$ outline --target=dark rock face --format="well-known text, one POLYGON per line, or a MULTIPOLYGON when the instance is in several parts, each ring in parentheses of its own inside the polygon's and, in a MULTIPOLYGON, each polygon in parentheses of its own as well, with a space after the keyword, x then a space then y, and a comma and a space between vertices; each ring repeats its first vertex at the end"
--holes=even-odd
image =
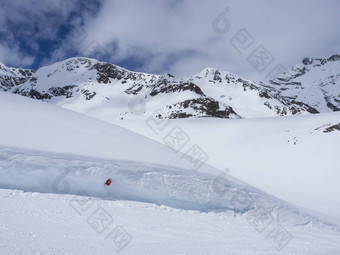
POLYGON ((48 92, 52 95, 56 97, 61 96, 66 96, 64 97, 69 98, 73 97, 74 90, 75 91, 79 91, 78 86, 76 85, 68 85, 70 86, 58 87, 53 87, 48 90, 48 92))
POLYGON ((340 111, 340 108, 339 108, 330 102, 327 102, 327 107, 333 110, 334 111, 340 111))
POLYGON ((20 69, 8 68, 2 67, 0 64, 0 70, 7 74, 4 75, 0 75, 0 88, 1 88, 6 91, 14 88, 26 82, 33 75, 35 71, 30 69, 20 69))
POLYGON ((242 82, 243 89, 244 91, 251 90, 260 90, 260 87, 256 86, 254 83, 250 82, 240 79, 238 79, 238 82, 242 82))
POLYGON ((313 63, 313 59, 311 57, 311 59, 307 57, 305 57, 302 61, 303 64, 306 65, 313 63))
POLYGON ((200 117, 209 117, 224 118, 228 119, 232 117, 235 118, 242 118, 236 114, 236 113, 230 106, 226 106, 220 107, 220 103, 215 100, 211 98, 202 97, 195 99, 187 100, 173 105, 171 108, 179 109, 170 114, 169 119, 184 118, 194 117, 192 114, 188 114, 183 111, 184 109, 191 108, 197 112, 200 117))
POLYGON ((110 79, 115 79, 120 80, 124 77, 125 73, 117 68, 116 66, 109 64, 102 63, 98 63, 94 65, 93 66, 90 70, 97 70, 97 81, 100 83, 106 84, 111 83, 110 79))
MULTIPOLYGON (((300 106, 299 109, 302 109, 307 111, 312 114, 316 114, 320 112, 318 111, 314 108, 304 103, 293 100, 292 99, 291 104, 294 104, 300 106)), ((295 110, 298 114, 299 111, 298 108, 295 108, 295 110)), ((295 106, 290 106, 293 107, 295 106)))
POLYGON ((259 96, 265 98, 270 99, 271 97, 271 95, 270 97, 267 91, 260 91, 259 94, 259 96))
POLYGON ((30 98, 44 101, 48 101, 54 97, 64 97, 69 98, 73 97, 73 95, 75 91, 79 91, 78 87, 75 85, 68 85, 70 86, 58 87, 53 87, 51 88, 47 91, 39 91, 35 89, 32 86, 32 88, 28 90, 26 89, 22 89, 18 88, 13 90, 14 95, 15 94, 19 94, 30 98))
POLYGON ((135 85, 131 87, 124 91, 125 93, 131 95, 129 94, 136 95, 143 89, 143 85, 139 84, 135 84, 135 85))
POLYGON ((20 94, 20 95, 28 97, 34 99, 41 100, 43 101, 52 99, 52 96, 50 94, 46 93, 42 93, 34 89, 27 90, 29 91, 16 89, 12 92, 15 94, 20 94))
POLYGON ((177 112, 172 113, 169 115, 169 119, 182 119, 187 118, 194 117, 194 115, 179 111, 177 112))
POLYGON ((326 133, 329 133, 335 131, 340 131, 340 123, 335 125, 334 125, 327 128, 322 132, 326 133))
POLYGON ((90 100, 94 98, 96 96, 96 92, 88 90, 89 89, 84 89, 81 91, 84 96, 86 100, 90 100))
POLYGON ((312 59, 314 58, 309 58, 307 57, 302 60, 302 62, 304 65, 308 65, 319 66, 324 65, 329 62, 333 62, 338 61, 340 60, 340 54, 336 54, 326 59, 318 58, 312 59))
POLYGON ((172 84, 170 83, 166 80, 162 80, 155 85, 151 93, 150 92, 150 96, 155 96, 162 93, 171 93, 185 91, 189 91, 194 92, 199 95, 204 95, 204 94, 200 88, 196 85, 192 83, 187 82, 181 83, 172 84))
POLYGON ((28 94, 28 97, 35 99, 42 100, 50 99, 52 98, 51 95, 50 95, 47 93, 43 93, 43 94, 36 90, 32 89, 31 89, 28 94))
POLYGON ((334 55, 333 55, 326 60, 333 62, 334 61, 339 61, 340 59, 340 54, 336 54, 334 55))
POLYGON ((216 70, 214 76, 213 80, 215 81, 222 82, 221 74, 220 71, 216 70))

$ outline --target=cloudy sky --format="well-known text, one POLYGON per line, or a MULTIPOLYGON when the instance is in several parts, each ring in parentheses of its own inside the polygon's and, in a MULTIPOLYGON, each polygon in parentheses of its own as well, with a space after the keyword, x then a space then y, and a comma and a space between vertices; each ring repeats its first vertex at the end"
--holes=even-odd
POLYGON ((232 1, 222 0, 28 0, 0 0, 0 61, 9 66, 36 68, 71 57, 80 56, 92 57, 119 65, 131 70, 155 73, 171 73, 179 77, 190 75, 206 67, 213 67, 239 74, 248 78, 257 80, 266 78, 278 65, 289 68, 306 56, 313 57, 328 57, 334 54, 340 54, 340 0, 239 0, 232 1))

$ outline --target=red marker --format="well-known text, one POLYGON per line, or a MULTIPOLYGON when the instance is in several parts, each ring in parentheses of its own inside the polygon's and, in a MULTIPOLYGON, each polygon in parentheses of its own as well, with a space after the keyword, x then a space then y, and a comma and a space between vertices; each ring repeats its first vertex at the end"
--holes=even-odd
POLYGON ((110 180, 109 178, 105 183, 105 185, 110 186, 112 182, 111 178, 110 180))

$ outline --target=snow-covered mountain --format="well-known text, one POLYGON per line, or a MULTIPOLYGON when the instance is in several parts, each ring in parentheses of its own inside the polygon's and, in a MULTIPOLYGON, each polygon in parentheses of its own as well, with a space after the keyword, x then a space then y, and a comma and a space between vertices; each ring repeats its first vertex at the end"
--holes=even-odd
MULTIPOLYGON (((0 127, 0 239, 5 241, 0 246, 0 253, 9 254, 23 253, 30 254, 50 253, 57 254, 112 254, 112 249, 130 254, 142 253, 147 254, 203 254, 338 254, 340 250, 339 241, 339 175, 340 163, 338 159, 340 127, 339 112, 308 114, 338 109, 319 107, 312 99, 303 101, 302 94, 312 98, 307 86, 302 90, 290 90, 298 97, 287 97, 289 89, 281 90, 292 85, 257 84, 230 73, 209 68, 185 79, 177 79, 170 75, 155 75, 132 72, 114 65, 87 58, 74 58, 34 71, 7 67, 1 64, 0 127), (117 235, 117 227, 125 243, 112 242, 117 235), (182 144, 172 136, 174 131, 187 141, 182 144), (255 118, 300 114, 306 115, 281 118, 255 118), (109 177, 114 181, 109 188, 103 184, 109 177), (230 174, 217 170, 230 168, 230 174), (199 169, 192 166, 202 163, 199 169), (110 221, 104 227, 105 219, 110 221), (152 128, 149 121, 157 126, 152 128)), ((306 77, 320 66, 305 59, 310 71, 305 72, 306 77)), ((333 59, 329 63, 330 72, 336 73, 333 59)), ((330 83, 325 88, 337 98, 330 83)))
POLYGON ((317 58, 304 58, 301 63, 295 66, 288 72, 275 79, 268 82, 268 87, 275 93, 276 90, 278 96, 282 97, 289 102, 301 102, 310 106, 321 112, 340 111, 340 55, 338 54, 325 59, 317 58))
POLYGON ((211 68, 207 68, 194 75, 184 79, 177 79, 170 74, 160 75, 132 72, 112 64, 100 62, 94 59, 82 58, 73 58, 44 67, 36 71, 4 68, 4 70, 11 70, 2 74, 4 81, 9 79, 16 82, 2 84, 4 88, 13 93, 52 103, 63 107, 111 122, 115 120, 145 118, 152 116, 157 109, 162 112, 153 116, 157 118, 168 118, 172 119, 194 117, 213 117, 233 119, 243 118, 268 117, 312 113, 318 112, 313 108, 301 102, 285 99, 265 86, 256 84, 237 75, 211 68), (22 78, 23 73, 27 75, 22 78))
POLYGON ((10 68, 6 67, 3 63, 0 62, 0 90, 6 90, 4 91, 10 90, 21 84, 25 83, 26 81, 30 79, 34 72, 34 70, 18 68, 10 68))

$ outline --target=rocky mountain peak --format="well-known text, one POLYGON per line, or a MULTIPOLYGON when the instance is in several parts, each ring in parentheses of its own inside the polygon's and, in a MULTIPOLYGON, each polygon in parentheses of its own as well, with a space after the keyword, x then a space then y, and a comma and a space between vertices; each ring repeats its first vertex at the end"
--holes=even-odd
POLYGON ((335 54, 328 58, 307 58, 302 59, 302 63, 295 66, 288 72, 277 78, 268 82, 267 87, 277 91, 277 95, 289 102, 298 101, 312 107, 318 112, 339 111, 340 109, 340 54, 335 54))
POLYGON ((317 113, 324 110, 319 104, 306 99, 315 98, 315 94, 310 95, 307 85, 311 83, 324 93, 324 100, 327 99, 328 105, 327 109, 338 110, 337 102, 333 92, 340 86, 333 86, 338 83, 340 55, 334 55, 327 59, 320 59, 304 58, 301 64, 292 68, 288 75, 273 80, 266 84, 262 83, 258 84, 235 74, 213 68, 206 68, 188 78, 178 79, 170 74, 157 75, 130 71, 113 64, 102 62, 95 59, 80 57, 72 58, 41 68, 36 71, 30 70, 10 68, 0 64, 0 88, 7 91, 36 99, 58 104, 63 107, 101 118, 107 121, 119 119, 147 118, 157 110, 162 111, 162 118, 214 117, 223 118, 245 118, 279 116, 299 114, 317 113), (137 113, 130 107, 135 104, 147 105, 139 107, 144 110, 137 113), (326 77, 314 73, 321 68, 326 77), (323 77, 321 80, 312 77, 323 77))
POLYGON ((303 58, 302 63, 305 65, 319 66, 324 65, 329 62, 333 62, 340 61, 340 54, 336 54, 326 59, 324 58, 311 58, 307 57, 303 58))

